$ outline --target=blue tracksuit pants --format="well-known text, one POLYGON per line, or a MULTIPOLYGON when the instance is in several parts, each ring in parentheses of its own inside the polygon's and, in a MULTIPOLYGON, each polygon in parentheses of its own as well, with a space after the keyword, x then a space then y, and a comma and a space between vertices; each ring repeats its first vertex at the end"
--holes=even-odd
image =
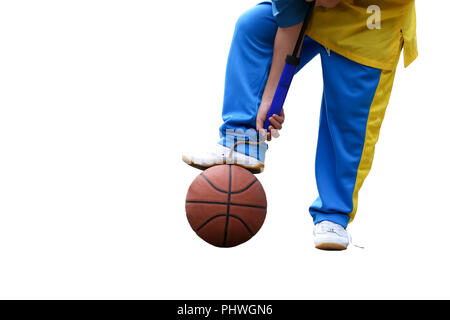
MULTIPOLYGON (((319 134, 316 157, 316 181, 319 195, 309 209, 315 224, 325 220, 334 222, 346 227, 356 214, 358 192, 371 167, 375 146, 392 87, 395 71, 385 71, 362 65, 330 51, 307 36, 300 55, 301 61, 298 71, 316 56, 320 54, 323 70, 324 90, 322 99, 319 134)), ((238 140, 259 141, 255 130, 257 113, 271 66, 275 38, 278 26, 273 16, 271 2, 265 1, 244 13, 238 20, 232 42, 227 67, 223 111, 223 124, 220 129, 220 144, 230 147, 238 140)), ((264 161, 267 146, 265 143, 257 146, 242 143, 237 150, 264 161)))

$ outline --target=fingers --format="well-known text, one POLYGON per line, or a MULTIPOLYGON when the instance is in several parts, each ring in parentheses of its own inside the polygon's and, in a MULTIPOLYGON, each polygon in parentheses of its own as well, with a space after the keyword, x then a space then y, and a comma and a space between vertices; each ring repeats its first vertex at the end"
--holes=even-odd
POLYGON ((272 125, 269 130, 270 130, 271 136, 271 137, 275 138, 279 138, 280 135, 278 130, 273 128, 272 125))
POLYGON ((267 132, 264 128, 260 128, 258 129, 257 127, 257 132, 259 133, 260 137, 261 137, 265 138, 263 139, 269 141, 271 140, 271 136, 270 132, 267 132))
POLYGON ((275 114, 269 118, 269 120, 272 125, 274 129, 280 130, 282 129, 282 125, 284 121, 284 113, 282 110, 281 115, 279 115, 275 114))
POLYGON ((282 129, 282 125, 285 121, 285 117, 284 110, 281 111, 280 115, 274 114, 269 119, 270 125, 267 131, 264 128, 265 120, 267 115, 267 111, 263 108, 260 107, 257 117, 256 122, 256 128, 257 132, 264 137, 267 141, 271 141, 272 137, 279 138, 279 132, 277 131, 282 129))
POLYGON ((264 128, 264 126, 265 118, 262 117, 258 114, 256 121, 256 128, 257 132, 266 140, 269 141, 271 140, 271 136, 269 131, 268 133, 264 128))
POLYGON ((269 128, 268 131, 264 130, 264 134, 265 132, 264 136, 266 140, 267 141, 271 141, 272 138, 271 133, 269 128))
POLYGON ((283 129, 282 128, 282 124, 278 121, 274 119, 276 118, 273 116, 269 118, 270 123, 271 123, 273 128, 279 130, 283 129))
POLYGON ((275 114, 273 115, 274 119, 280 123, 281 124, 283 124, 285 120, 284 108, 283 110, 282 108, 280 115, 275 114))
POLYGON ((279 136, 278 130, 274 129, 273 125, 268 127, 268 133, 267 131, 268 139, 266 140, 271 141, 272 139, 273 138, 278 138, 279 136))
POLYGON ((284 122, 285 118, 284 108, 283 110, 282 108, 280 115, 283 121, 281 122, 284 122))
POLYGON ((277 138, 280 136, 279 133, 278 129, 274 128, 274 126, 272 125, 270 126, 269 126, 267 131, 264 129, 260 129, 258 130, 259 134, 263 136, 267 142, 272 140, 272 137, 277 138))

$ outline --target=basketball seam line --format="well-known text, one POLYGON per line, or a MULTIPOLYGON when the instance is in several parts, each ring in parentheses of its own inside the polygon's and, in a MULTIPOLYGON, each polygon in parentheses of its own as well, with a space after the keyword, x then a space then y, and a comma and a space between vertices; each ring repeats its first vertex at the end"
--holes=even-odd
MULTIPOLYGON (((194 231, 198 232, 208 224, 217 218, 226 216, 226 214, 219 214, 210 218, 199 227, 194 231)), ((239 217, 232 214, 229 215, 229 216, 241 222, 247 230, 251 236, 255 236, 254 235, 250 228, 245 222, 244 220, 239 217)))
POLYGON ((245 222, 244 220, 237 216, 230 214, 230 217, 234 218, 240 221, 244 226, 252 237, 254 236, 254 235, 250 228, 245 222))
POLYGON ((259 180, 255 178, 249 185, 242 189, 237 191, 231 192, 231 190, 229 191, 223 190, 217 187, 202 173, 200 176, 205 179, 206 182, 217 191, 223 193, 227 193, 236 194, 241 193, 247 190, 252 186, 259 180))
POLYGON ((258 180, 256 179, 254 180, 246 187, 241 190, 232 192, 230 191, 231 194, 238 194, 243 192, 249 189, 250 189, 250 187, 254 185, 258 180))
POLYGON ((186 203, 199 204, 215 204, 224 205, 237 206, 254 208, 259 209, 267 209, 267 207, 265 206, 260 206, 245 204, 234 203, 230 202, 231 203, 223 202, 207 201, 203 201, 187 200, 186 203))
POLYGON ((219 214, 210 218, 199 227, 196 230, 196 232, 200 231, 200 230, 213 220, 217 218, 222 216, 226 216, 226 214, 219 214))
POLYGON ((227 209, 226 220, 225 224, 224 237, 223 246, 225 247, 226 245, 228 229, 229 220, 230 210, 231 193, 232 179, 232 167, 233 166, 229 165, 229 186, 228 190, 227 209))

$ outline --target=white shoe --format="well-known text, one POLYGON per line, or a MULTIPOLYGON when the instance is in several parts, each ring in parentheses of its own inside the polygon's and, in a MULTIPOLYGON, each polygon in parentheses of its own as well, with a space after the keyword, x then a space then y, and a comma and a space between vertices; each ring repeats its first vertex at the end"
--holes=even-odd
POLYGON ((195 152, 191 153, 187 152, 182 154, 182 160, 187 164, 202 170, 206 169, 215 165, 228 164, 232 164, 237 165, 243 167, 247 169, 253 173, 261 173, 264 169, 264 162, 260 161, 255 158, 236 151, 233 151, 230 156, 231 149, 217 144, 212 148, 208 150, 201 152, 195 152))
POLYGON ((315 225, 313 234, 314 238, 315 247, 318 249, 335 251, 346 250, 349 243, 349 236, 347 232, 341 225, 328 221, 323 221, 315 225))

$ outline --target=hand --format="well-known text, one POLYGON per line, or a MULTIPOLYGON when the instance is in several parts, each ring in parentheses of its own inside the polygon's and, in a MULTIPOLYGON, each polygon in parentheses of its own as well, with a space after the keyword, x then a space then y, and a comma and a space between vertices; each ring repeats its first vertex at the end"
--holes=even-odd
MULTIPOLYGON (((316 2, 316 6, 320 6, 328 8, 333 8, 337 6, 341 0, 317 0, 316 2)), ((305 0, 308 2, 312 2, 314 0, 305 0)))
POLYGON ((282 110, 280 115, 275 114, 268 119, 272 125, 268 127, 268 133, 264 128, 264 124, 266 120, 267 114, 270 108, 271 104, 267 103, 262 103, 259 108, 256 120, 256 128, 259 133, 264 135, 267 141, 271 141, 272 136, 277 137, 278 131, 282 129, 282 125, 285 120, 284 110, 282 110))

